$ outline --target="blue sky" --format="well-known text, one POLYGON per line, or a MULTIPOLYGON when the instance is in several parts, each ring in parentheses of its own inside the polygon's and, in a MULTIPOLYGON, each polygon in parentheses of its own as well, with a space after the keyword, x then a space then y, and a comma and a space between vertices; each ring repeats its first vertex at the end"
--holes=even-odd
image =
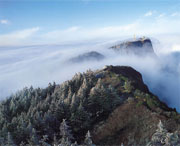
POLYGON ((139 30, 139 28, 143 28, 139 34, 143 34, 146 30, 153 29, 152 32, 161 33, 164 31, 157 32, 152 28, 156 27, 157 22, 157 30, 162 29, 161 26, 168 25, 164 29, 169 31, 164 33, 176 32, 176 26, 174 25, 179 25, 179 22, 175 22, 180 18, 180 1, 178 0, 117 0, 50 0, 0 0, 0 46, 8 45, 7 38, 8 39, 13 39, 14 43, 10 43, 9 45, 39 44, 45 43, 48 40, 55 40, 48 43, 58 43, 57 39, 58 40, 66 41, 71 40, 76 40, 77 37, 89 39, 92 37, 99 38, 106 35, 108 36, 111 31, 110 36, 119 36, 113 32, 116 32, 120 34, 122 30, 122 35, 129 35, 137 32, 132 30, 139 30), (78 36, 71 37, 77 32, 78 36), (170 21, 173 24, 166 24, 170 21), (172 31, 171 29, 172 27, 175 27, 172 31), (136 26, 133 25, 138 25, 138 29, 136 26), (53 34, 52 38, 49 37, 53 34), (125 27, 131 27, 129 29, 125 27), (18 37, 15 37, 16 33, 18 37), (21 42, 21 37, 23 39, 21 42), (16 39, 20 41, 15 41, 16 39), (127 33, 123 32, 126 31, 127 33), (39 41, 38 43, 37 38, 39 41))

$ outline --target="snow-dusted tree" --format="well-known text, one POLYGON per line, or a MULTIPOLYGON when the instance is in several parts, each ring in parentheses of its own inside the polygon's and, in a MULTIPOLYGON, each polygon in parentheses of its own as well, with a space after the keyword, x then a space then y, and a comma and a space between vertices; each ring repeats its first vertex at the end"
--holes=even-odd
POLYGON ((27 128, 28 133, 32 133, 32 131, 33 127, 31 122, 29 120, 27 128))
POLYGON ((165 140, 167 132, 167 131, 164 127, 164 126, 161 121, 161 119, 158 125, 158 129, 156 130, 156 134, 155 132, 152 138, 153 141, 159 143, 160 141, 161 144, 165 144, 165 140))
POLYGON ((175 146, 180 146, 180 137, 177 133, 177 132, 173 133, 167 133, 165 141, 165 144, 168 146, 172 146, 170 145, 175 146))
POLYGON ((60 146, 70 146, 71 144, 71 140, 73 140, 73 135, 72 137, 71 130, 70 131, 69 127, 66 123, 66 120, 64 118, 60 126, 60 134, 62 137, 60 141, 60 146))
POLYGON ((14 142, 10 133, 11 132, 8 132, 7 141, 7 142, 6 146, 16 146, 14 142))
POLYGON ((20 144, 20 146, 26 146, 25 142, 22 141, 20 144))
POLYGON ((37 134, 35 129, 33 127, 32 132, 30 136, 29 145, 39 145, 39 142, 37 134))
POLYGON ((5 140, 5 139, 1 137, 0 138, 0 145, 6 145, 4 144, 5 140))
POLYGON ((180 146, 180 139, 177 133, 169 133, 164 127, 161 121, 161 119, 158 125, 158 128, 154 134, 153 135, 151 139, 151 142, 146 145, 148 146, 180 146))
POLYGON ((71 146, 79 146, 77 143, 77 141, 74 142, 76 143, 72 143, 71 146))
POLYGON ((80 100, 81 99, 77 96, 76 96, 75 92, 72 97, 71 108, 74 110, 76 110, 77 106, 78 107, 80 100))
POLYGON ((56 135, 57 134, 54 134, 53 141, 53 146, 58 146, 58 141, 56 135))
POLYGON ((44 135, 42 139, 40 140, 40 144, 43 146, 49 146, 51 145, 47 143, 48 137, 47 135, 44 135))
POLYGON ((88 131, 85 137, 84 144, 87 146, 94 146, 93 141, 92 143, 91 136, 89 130, 88 131))
POLYGON ((61 138, 61 143, 57 146, 71 146, 72 143, 71 142, 69 139, 70 138, 61 138))
POLYGON ((161 119, 158 124, 158 127, 156 131, 153 135, 151 139, 151 142, 146 145, 148 146, 160 146, 165 145, 165 140, 167 132, 167 131, 164 127, 161 121, 161 119))

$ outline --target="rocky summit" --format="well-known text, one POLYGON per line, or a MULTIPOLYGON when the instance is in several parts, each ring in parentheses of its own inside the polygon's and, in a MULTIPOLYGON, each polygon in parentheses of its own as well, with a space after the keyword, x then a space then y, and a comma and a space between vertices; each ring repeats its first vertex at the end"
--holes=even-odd
POLYGON ((115 45, 109 48, 119 53, 124 54, 131 54, 143 56, 149 55, 153 55, 154 57, 155 53, 154 52, 152 43, 150 39, 145 37, 141 38, 140 38, 128 41, 124 41, 117 45, 115 45))
POLYGON ((164 103, 160 101, 156 95, 152 94, 144 83, 141 74, 132 68, 125 66, 106 66, 102 69, 94 71, 89 70, 85 73, 78 73, 71 79, 59 85, 55 83, 49 85, 47 88, 43 89, 39 88, 35 89, 32 87, 23 89, 0 103, 0 145, 18 145, 47 146, 54 145, 68 146, 72 145, 74 146, 81 145, 87 146, 100 145, 113 145, 136 146, 176 146, 180 145, 180 116, 175 109, 170 108, 164 103))

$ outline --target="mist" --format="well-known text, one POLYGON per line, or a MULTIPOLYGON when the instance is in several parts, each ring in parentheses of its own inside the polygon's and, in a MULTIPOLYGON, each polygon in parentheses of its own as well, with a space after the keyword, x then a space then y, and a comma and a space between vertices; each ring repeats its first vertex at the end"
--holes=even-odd
POLYGON ((151 92, 158 96, 161 100, 167 103, 170 107, 175 108, 180 112, 180 51, 172 51, 172 44, 168 46, 169 49, 162 44, 154 39, 153 43, 154 49, 158 57, 157 58, 145 57, 130 56, 117 54, 113 50, 107 49, 111 46, 116 44, 121 40, 114 39, 112 40, 100 40, 95 42, 91 41, 59 45, 39 45, 19 47, 0 47, 0 99, 2 100, 21 89, 32 86, 36 88, 37 86, 42 88, 47 86, 49 82, 55 82, 59 84, 67 80, 71 79, 74 74, 78 72, 84 72, 88 69, 94 70, 103 68, 106 65, 124 65, 131 66, 142 74, 145 84, 147 84, 151 92), (96 51, 102 54, 107 58, 101 61, 87 61, 80 63, 72 63, 68 62, 68 60, 79 55, 91 51, 96 51))

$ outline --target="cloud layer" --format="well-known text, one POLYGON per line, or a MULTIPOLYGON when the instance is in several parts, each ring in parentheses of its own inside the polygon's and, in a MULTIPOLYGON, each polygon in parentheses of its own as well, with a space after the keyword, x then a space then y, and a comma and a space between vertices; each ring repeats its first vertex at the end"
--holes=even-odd
MULTIPOLYGON (((32 85, 35 87, 46 87, 49 82, 57 81, 55 82, 60 83, 71 78, 75 73, 79 72, 83 72, 90 68, 93 70, 102 68, 105 65, 126 65, 131 66, 142 73, 145 83, 149 86, 150 90, 161 98, 161 100, 165 101, 172 107, 176 107, 180 112, 180 88, 179 90, 180 84, 180 53, 177 52, 165 54, 158 54, 159 59, 155 60, 149 57, 143 58, 132 56, 121 56, 111 50, 107 49, 110 46, 117 43, 117 40, 113 40, 109 41, 100 41, 96 43, 89 42, 85 42, 76 44, 62 45, 48 45, 40 46, 18 47, 8 47, 0 49, 0 95, 1 99, 14 92, 21 89, 26 86, 30 87, 32 85), (106 56, 106 60, 99 62, 87 62, 76 64, 67 63, 68 59, 76 56, 85 52, 92 51, 95 50, 99 52, 106 56)), ((157 43, 154 41, 154 47, 157 43)))
POLYGON ((22 44, 26 44, 30 42, 31 42, 32 38, 33 40, 33 36, 38 30, 39 32, 39 27, 35 27, 35 28, 28 29, 17 31, 12 32, 7 34, 0 35, 0 46, 14 46, 22 44))

